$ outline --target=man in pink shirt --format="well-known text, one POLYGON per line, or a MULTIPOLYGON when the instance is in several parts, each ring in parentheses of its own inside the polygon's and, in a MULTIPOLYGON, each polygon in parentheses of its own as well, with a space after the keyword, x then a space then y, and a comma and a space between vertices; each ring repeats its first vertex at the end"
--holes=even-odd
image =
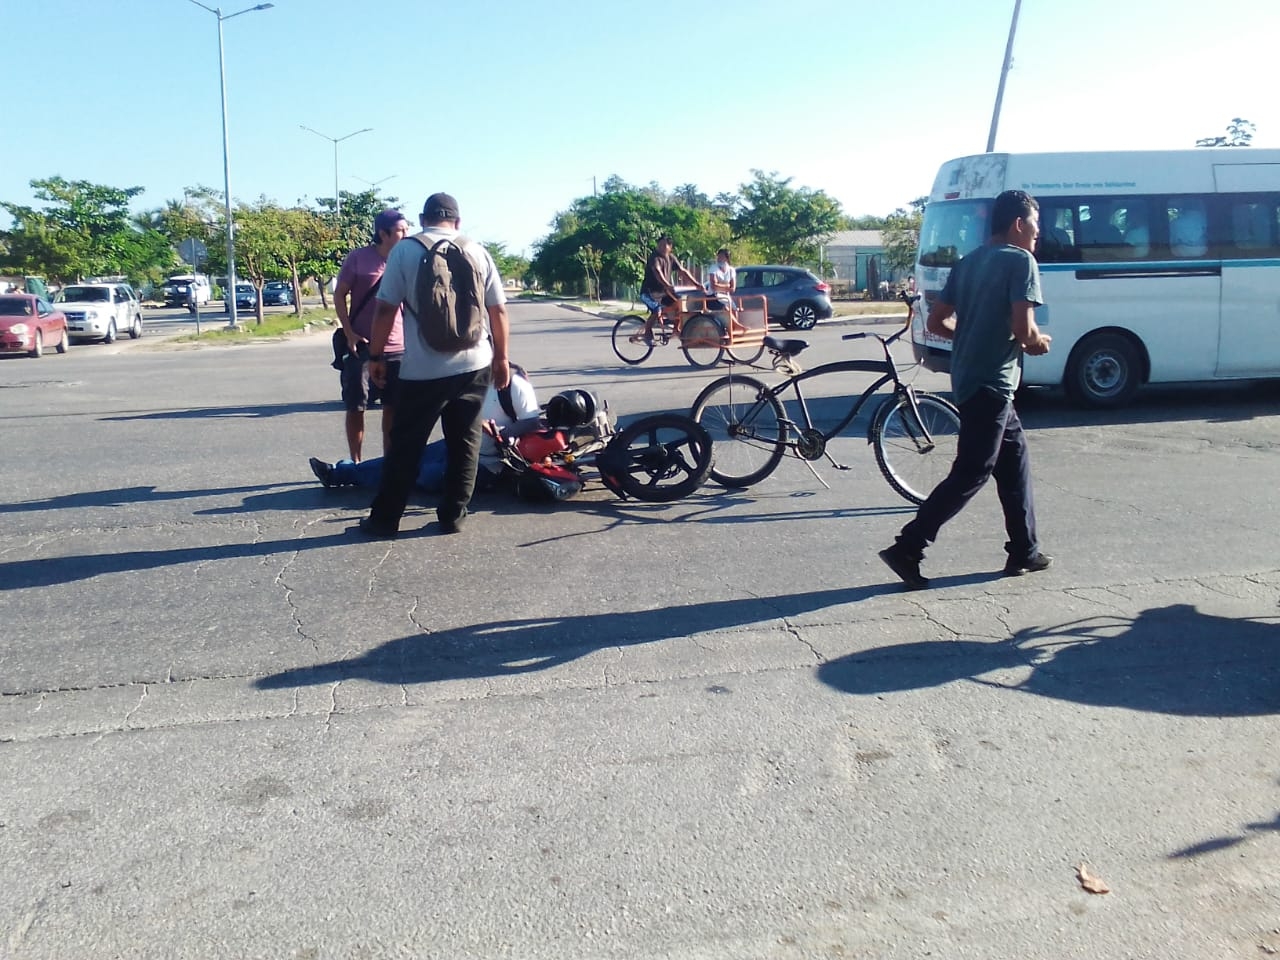
MULTIPOLYGON (((399 210, 387 209, 376 215, 370 244, 351 251, 341 265, 335 289, 335 306, 338 318, 347 339, 349 352, 341 372, 342 397, 345 408, 345 426, 350 458, 355 463, 361 462, 365 423, 364 413, 370 401, 370 381, 368 367, 369 342, 377 303, 376 296, 390 251, 398 241, 410 233, 409 224, 399 210)), ((401 315, 397 312, 385 349, 387 369, 386 386, 381 388, 383 453, 387 451, 395 407, 399 369, 404 348, 401 315)))

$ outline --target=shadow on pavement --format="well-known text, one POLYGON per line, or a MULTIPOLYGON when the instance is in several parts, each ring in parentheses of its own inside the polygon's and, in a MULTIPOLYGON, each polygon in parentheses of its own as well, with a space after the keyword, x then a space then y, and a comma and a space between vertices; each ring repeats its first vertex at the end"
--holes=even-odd
POLYGON ((280 689, 358 679, 397 685, 516 675, 554 668, 600 649, 642 644, 686 637, 691 633, 735 627, 794 616, 833 605, 855 603, 899 588, 891 584, 755 598, 739 598, 625 613, 604 613, 548 618, 494 621, 432 633, 417 634, 389 641, 358 657, 288 670, 261 678, 253 684, 258 689, 280 689))
POLYGON ((179 408, 157 411, 132 413, 100 417, 102 422, 118 422, 172 419, 245 418, 257 419, 284 416, 300 413, 310 413, 341 410, 343 406, 339 400, 326 401, 313 401, 235 406, 194 408, 179 408))
POLYGON ((989 642, 966 640, 911 643, 860 651, 819 666, 818 679, 836 689, 856 695, 875 695, 891 691, 923 689, 962 680, 1083 704, 1182 716, 1241 717, 1280 714, 1280 621, 1269 619, 1232 619, 1201 614, 1191 605, 1177 604, 1144 611, 1135 618, 1099 617, 1020 632, 1007 641, 989 642), (1031 667, 1028 678, 1012 685, 979 678, 992 670, 1031 667))
POLYGON ((251 494, 282 487, 294 489, 298 486, 295 482, 197 490, 178 490, 164 491, 152 486, 139 486, 98 491, 84 491, 38 500, 4 504, 0 504, 0 513, 14 513, 75 508, 120 506, 134 503, 173 500, 184 500, 233 494, 251 494))

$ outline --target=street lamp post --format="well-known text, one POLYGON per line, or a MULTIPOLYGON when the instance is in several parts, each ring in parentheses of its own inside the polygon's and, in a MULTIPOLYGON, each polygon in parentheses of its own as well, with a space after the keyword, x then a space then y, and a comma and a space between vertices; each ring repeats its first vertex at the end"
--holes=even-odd
POLYGON ((305 125, 299 124, 300 128, 306 131, 311 132, 333 143, 334 151, 335 208, 335 220, 340 221, 340 199, 338 165, 338 144, 345 140, 366 132, 371 132, 373 128, 364 128, 337 138, 331 137, 305 125))
POLYGON ((189 1, 216 16, 218 25, 218 36, 222 121, 226 226, 227 288, 224 293, 228 316, 228 328, 235 329, 237 325, 235 302, 236 279, 235 274, 234 234, 232 199, 230 182, 229 142, 223 30, 222 25, 224 21, 243 14, 273 8, 273 3, 261 3, 224 16, 220 8, 212 8, 196 0, 189 1))
POLYGON ((369 181, 360 177, 352 177, 360 182, 365 184, 372 189, 375 189, 382 184, 396 177, 396 173, 375 181, 369 181))
POLYGON ((1003 63, 1000 76, 986 150, 989 153, 994 151, 997 131, 1007 76, 1011 66, 1012 54, 1020 8, 1021 0, 1015 0, 1003 63))

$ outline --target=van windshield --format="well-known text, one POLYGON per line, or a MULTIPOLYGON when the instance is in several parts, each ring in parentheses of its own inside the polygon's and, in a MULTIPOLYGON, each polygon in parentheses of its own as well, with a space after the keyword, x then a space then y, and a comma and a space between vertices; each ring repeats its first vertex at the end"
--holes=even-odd
POLYGON ((989 223, 992 201, 988 199, 976 200, 930 202, 925 209, 920 235, 919 265, 926 267, 950 267, 984 243, 989 238, 989 223))

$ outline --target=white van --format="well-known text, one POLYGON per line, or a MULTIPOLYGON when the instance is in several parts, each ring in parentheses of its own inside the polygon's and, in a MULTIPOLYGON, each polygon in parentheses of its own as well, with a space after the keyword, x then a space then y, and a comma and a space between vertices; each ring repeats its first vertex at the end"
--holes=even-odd
POLYGON ((928 306, 942 290, 952 265, 987 239, 992 200, 1005 189, 1024 189, 1040 203, 1041 235, 1035 253, 1040 266, 1044 305, 1036 310, 1036 323, 1054 338, 1049 355, 1024 358, 1023 383, 1064 387, 1075 400, 1090 406, 1116 406, 1128 401, 1142 383, 1280 377, 1280 150, 1206 148, 1176 151, 977 155, 948 161, 940 168, 924 214, 915 271, 917 286, 924 296, 911 321, 914 353, 929 369, 948 370, 951 343, 924 330, 928 306))

